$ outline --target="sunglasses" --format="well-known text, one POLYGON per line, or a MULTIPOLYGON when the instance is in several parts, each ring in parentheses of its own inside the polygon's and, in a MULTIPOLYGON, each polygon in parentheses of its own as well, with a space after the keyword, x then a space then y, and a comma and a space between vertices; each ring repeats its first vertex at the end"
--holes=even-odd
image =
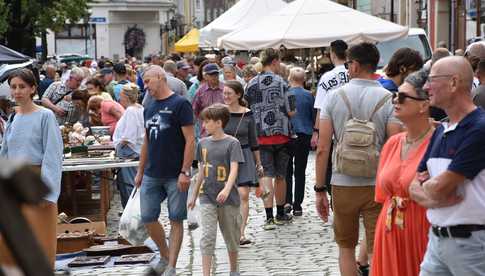
POLYGON ((349 61, 344 62, 344 66, 346 70, 347 69, 348 70, 350 66, 354 61, 353 60, 349 60, 349 61))
POLYGON ((392 95, 392 101, 395 102, 397 101, 397 103, 402 104, 405 102, 406 98, 407 98, 418 101, 424 101, 428 100, 427 98, 423 98, 415 97, 409 95, 403 92, 397 92, 392 95))

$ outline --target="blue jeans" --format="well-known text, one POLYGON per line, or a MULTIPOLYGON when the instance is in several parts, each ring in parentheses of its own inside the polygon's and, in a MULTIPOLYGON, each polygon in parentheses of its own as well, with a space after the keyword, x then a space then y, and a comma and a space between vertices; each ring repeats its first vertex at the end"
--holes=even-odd
MULTIPOLYGON (((136 175, 137 171, 137 167, 126 167, 124 168, 120 168, 117 174, 116 183, 118 189, 120 193, 121 201, 123 209, 125 207, 129 198, 134 187, 134 179, 136 175)), ((127 145, 119 144, 116 148, 116 156, 125 159, 132 159, 139 158, 139 154, 135 152, 127 145)))
POLYGON ((436 275, 443 276, 481 276, 485 275, 485 230, 472 232, 472 236, 468 238, 447 238, 437 237, 430 228, 428 247, 421 266, 420 276, 432 276, 436 275))
POLYGON ((168 208, 169 218, 172 221, 184 221, 187 217, 187 192, 180 192, 177 187, 178 178, 155 178, 145 175, 144 174, 140 190, 141 191, 140 196, 141 218, 143 223, 149 223, 158 221, 161 209, 161 204, 165 199, 169 199, 167 204, 168 208))

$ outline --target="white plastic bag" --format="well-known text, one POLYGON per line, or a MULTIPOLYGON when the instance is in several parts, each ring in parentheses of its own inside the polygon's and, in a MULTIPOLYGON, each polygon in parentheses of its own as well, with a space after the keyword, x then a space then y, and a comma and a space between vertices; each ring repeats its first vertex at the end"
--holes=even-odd
POLYGON ((148 234, 146 229, 144 225, 141 220, 140 195, 138 188, 134 188, 132 192, 120 219, 119 228, 119 234, 125 239, 133 245, 143 245, 144 241, 148 238, 148 234))
MULTIPOLYGON (((189 230, 194 230, 198 228, 200 224, 200 218, 199 211, 197 203, 192 210, 188 208, 187 213, 187 221, 189 230)), ((197 179, 197 174, 196 174, 192 177, 191 181, 191 185, 189 186, 188 197, 189 201, 192 196, 194 187, 196 183, 197 179)))

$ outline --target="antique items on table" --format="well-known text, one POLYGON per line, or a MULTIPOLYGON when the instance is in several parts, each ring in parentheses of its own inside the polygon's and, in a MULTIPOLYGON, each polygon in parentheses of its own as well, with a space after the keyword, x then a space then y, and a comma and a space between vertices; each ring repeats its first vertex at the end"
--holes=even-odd
POLYGON ((150 263, 155 257, 155 253, 147 253, 143 254, 136 254, 124 255, 120 256, 116 261, 115 259, 115 265, 122 264, 129 264, 150 263))
POLYGON ((107 263, 110 258, 110 256, 78 256, 80 257, 76 257, 73 261, 68 264, 68 267, 77 267, 88 266, 103 265, 107 263))

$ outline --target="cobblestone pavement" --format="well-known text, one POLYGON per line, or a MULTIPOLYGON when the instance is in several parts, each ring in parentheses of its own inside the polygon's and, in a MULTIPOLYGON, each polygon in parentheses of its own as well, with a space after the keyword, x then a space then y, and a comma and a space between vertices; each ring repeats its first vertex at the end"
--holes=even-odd
MULTIPOLYGON (((330 224, 324 224, 315 212, 313 187, 314 183, 314 154, 310 154, 307 170, 306 192, 303 207, 303 216, 295 218, 293 223, 283 226, 279 226, 276 230, 266 231, 262 229, 265 217, 264 208, 261 199, 256 198, 253 192, 250 197, 250 212, 246 235, 254 243, 240 249, 240 259, 239 259, 241 275, 259 276, 270 275, 274 276, 293 275, 309 276, 314 275, 338 275, 337 247, 334 241, 333 232, 330 224)), ((201 229, 190 231, 186 230, 177 268, 177 275, 202 275, 202 262, 199 244, 201 229)), ((216 249, 216 256, 214 260, 215 275, 229 275, 229 264, 224 242, 219 232, 218 235, 216 249)), ((110 210, 108 228, 111 235, 116 234, 119 217, 118 212, 122 209, 116 199, 110 210)), ((166 206, 162 206, 161 220, 167 231, 168 227, 166 219, 166 206)))

